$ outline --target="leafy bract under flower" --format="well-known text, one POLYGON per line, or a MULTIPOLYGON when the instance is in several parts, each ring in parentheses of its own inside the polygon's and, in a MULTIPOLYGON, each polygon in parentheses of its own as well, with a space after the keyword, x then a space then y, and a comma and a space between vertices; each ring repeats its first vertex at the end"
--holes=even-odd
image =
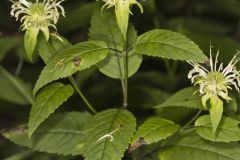
POLYGON ((141 12, 142 13, 143 13, 143 9, 140 3, 135 0, 101 0, 106 3, 103 5, 102 10, 105 8, 108 8, 115 7, 115 12, 118 24, 121 31, 126 41, 127 28, 128 29, 129 14, 133 14, 132 13, 130 9, 131 5, 133 5, 135 4, 140 8, 141 12))
POLYGON ((218 96, 228 101, 232 99, 228 96, 228 89, 232 89, 232 85, 239 93, 240 83, 240 72, 235 68, 236 63, 240 60, 238 56, 240 54, 238 53, 236 54, 225 68, 223 67, 223 63, 218 64, 218 60, 219 51, 217 54, 215 60, 213 60, 211 50, 210 51, 210 65, 209 69, 206 68, 198 63, 194 62, 189 62, 193 67, 193 69, 189 71, 188 77, 194 85, 199 85, 200 88, 199 91, 202 96, 202 102, 204 107, 206 107, 206 102, 212 97, 218 96))

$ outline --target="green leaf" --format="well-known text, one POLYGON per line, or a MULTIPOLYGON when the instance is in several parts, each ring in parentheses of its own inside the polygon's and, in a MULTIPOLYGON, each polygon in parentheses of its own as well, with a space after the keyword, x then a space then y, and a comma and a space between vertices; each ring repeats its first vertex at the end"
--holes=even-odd
POLYGON ((31 104, 33 102, 31 90, 31 87, 21 80, 15 77, 9 73, 2 67, 0 65, 0 90, 1 90, 0 94, 0 98, 10 102, 18 104, 23 105, 31 104))
POLYGON ((5 160, 23 160, 29 157, 35 153, 32 151, 24 151, 19 153, 18 153, 9 157, 2 159, 5 160))
POLYGON ((31 137, 33 133, 42 122, 46 119, 64 102, 73 94, 73 89, 71 85, 65 85, 61 83, 54 83, 41 90, 41 91, 36 97, 32 106, 30 114, 28 128, 29 126, 29 137, 31 137))
POLYGON ((37 91, 45 85, 53 81, 63 78, 65 78, 77 72, 77 71, 81 71, 90 67, 96 64, 102 60, 106 57, 108 53, 108 49, 107 45, 103 42, 99 41, 89 41, 85 42, 82 42, 78 44, 72 46, 65 50, 61 53, 56 56, 51 60, 49 62, 45 67, 41 73, 41 74, 34 88, 34 95, 35 95, 37 91), (75 65, 75 60, 79 61, 75 65))
POLYGON ((0 60, 2 60, 8 52, 19 44, 20 40, 20 38, 18 37, 0 37, 0 60))
POLYGON ((92 116, 88 113, 70 112, 72 113, 57 114, 52 116, 48 119, 38 128, 30 140, 28 137, 28 131, 23 128, 16 128, 3 133, 3 136, 16 144, 30 148, 34 150, 46 152, 50 153, 54 153, 66 155, 79 155, 83 153, 84 137, 86 133, 84 129, 88 122, 92 116))
POLYGON ((206 61, 208 59, 194 42, 189 39, 185 36, 179 33, 173 32, 172 31, 155 29, 146 33, 145 33, 139 37, 135 46, 134 49, 138 53, 150 56, 154 56, 164 58, 169 58, 179 60, 189 60, 193 61, 202 62, 206 61))
POLYGON ((239 125, 240 121, 231 118, 225 117, 223 117, 222 121, 221 121, 215 134, 213 134, 212 129, 211 121, 210 116, 207 115, 199 117, 195 123, 197 133, 202 137, 208 140, 219 142, 224 142, 239 141, 240 139, 240 132, 239 125))
POLYGON ((136 120, 134 116, 126 110, 110 109, 96 114, 88 126, 89 130, 87 132, 85 151, 84 154, 85 160, 121 160, 128 145, 135 131, 136 127, 136 120), (106 136, 107 134, 111 134, 110 136, 106 136), (111 139, 111 135, 112 137, 112 142, 111 139))
MULTIPOLYGON (((118 56, 117 58, 116 53, 114 53, 111 51, 107 58, 103 61, 100 63, 99 63, 98 67, 99 67, 101 72, 109 77, 117 79, 121 78, 124 74, 125 73, 123 67, 124 69, 123 63, 124 65, 124 60, 123 55, 119 55, 119 62, 118 60, 118 56), (120 72, 118 63, 121 67, 121 72, 120 72)), ((132 52, 131 51, 128 55, 128 68, 129 66, 128 73, 128 77, 130 77, 134 75, 138 70, 141 64, 142 60, 142 56, 136 54, 132 52)))
POLYGON ((37 46, 39 54, 46 64, 56 55, 60 53, 63 50, 71 46, 71 45, 65 38, 57 36, 57 35, 50 34, 50 38, 47 42, 43 34, 40 34, 39 39, 38 37, 38 42, 37 46))
POLYGON ((151 118, 150 118, 146 121, 140 126, 132 140, 132 144, 133 144, 139 140, 139 138, 144 138, 144 141, 148 144, 154 143, 159 141, 162 140, 163 140, 172 135, 179 130, 179 125, 176 124, 171 121, 164 119, 160 117, 153 117, 151 118))
MULTIPOLYGON (((112 78, 117 78, 115 79, 121 78, 121 74, 124 75, 124 63, 123 56, 124 56, 121 52, 123 49, 124 43, 121 32, 118 26, 115 15, 113 11, 114 10, 104 10, 102 14, 102 15, 99 16, 99 10, 96 10, 93 15, 91 22, 91 26, 89 34, 89 39, 92 40, 100 40, 106 42, 108 45, 110 49, 111 47, 110 53, 106 59, 98 65, 99 68, 102 73, 112 78), (121 73, 120 71, 121 68, 121 73)), ((128 76, 130 77, 135 73, 136 73, 139 68, 142 61, 142 56, 133 52, 129 52, 128 55, 128 67, 129 65, 128 76)), ((128 29, 128 33, 127 48, 129 48, 136 42, 137 38, 137 34, 132 24, 130 24, 128 29)))
POLYGON ((240 144, 235 142, 229 143, 216 143, 209 141, 205 140, 200 137, 194 132, 189 132, 191 133, 184 133, 171 140, 167 141, 166 142, 163 147, 160 151, 160 155, 159 156, 161 160, 213 160, 239 160, 240 154, 240 144))
POLYGON ((212 124, 212 129, 213 133, 215 133, 221 120, 223 111, 223 103, 221 99, 219 99, 216 95, 215 97, 211 97, 210 100, 210 104, 211 106, 209 110, 210 111, 210 115, 212 124))
POLYGON ((28 57, 31 62, 32 60, 33 53, 37 43, 37 37, 39 32, 39 28, 37 28, 31 27, 33 28, 29 28, 26 32, 24 38, 24 44, 27 56, 28 57))
POLYGON ((189 87, 181 90, 174 94, 170 97, 163 103, 157 106, 156 107, 156 108, 167 107, 187 107, 191 108, 202 109, 203 107, 201 101, 201 97, 199 95, 195 94, 196 90, 194 87, 189 87))

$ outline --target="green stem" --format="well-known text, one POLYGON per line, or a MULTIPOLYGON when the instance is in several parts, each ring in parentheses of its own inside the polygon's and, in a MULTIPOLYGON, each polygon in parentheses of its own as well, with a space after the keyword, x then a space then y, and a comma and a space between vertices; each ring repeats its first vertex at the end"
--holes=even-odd
POLYGON ((128 52, 126 51, 127 47, 126 45, 127 45, 126 39, 123 37, 123 52, 124 58, 123 56, 124 64, 124 78, 123 76, 124 82, 124 87, 123 102, 123 107, 127 107, 128 105, 128 52))
POLYGON ((202 112, 204 110, 199 110, 193 118, 185 125, 184 125, 183 129, 187 128, 187 127, 193 123, 199 116, 202 112))
POLYGON ((123 107, 127 107, 128 105, 128 60, 127 53, 125 53, 124 60, 124 96, 123 107))
POLYGON ((17 76, 18 77, 22 69, 24 60, 22 59, 24 58, 20 58, 18 63, 17 68, 15 72, 15 76, 17 76))
POLYGON ((73 86, 80 96, 85 103, 88 107, 93 113, 98 113, 96 111, 86 98, 80 89, 72 76, 71 76, 68 78, 73 86))

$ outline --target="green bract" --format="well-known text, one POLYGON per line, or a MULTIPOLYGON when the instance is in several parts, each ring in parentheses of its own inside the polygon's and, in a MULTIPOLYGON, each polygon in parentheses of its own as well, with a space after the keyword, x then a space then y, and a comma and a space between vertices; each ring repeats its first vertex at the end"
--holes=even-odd
POLYGON ((102 10, 106 7, 108 8, 115 7, 115 12, 118 24, 121 31, 125 40, 126 40, 127 32, 128 29, 129 13, 132 14, 131 9, 130 11, 130 6, 134 4, 135 4, 140 8, 141 12, 142 13, 143 13, 143 9, 140 3, 139 3, 135 0, 103 0, 105 3, 102 8, 102 10))

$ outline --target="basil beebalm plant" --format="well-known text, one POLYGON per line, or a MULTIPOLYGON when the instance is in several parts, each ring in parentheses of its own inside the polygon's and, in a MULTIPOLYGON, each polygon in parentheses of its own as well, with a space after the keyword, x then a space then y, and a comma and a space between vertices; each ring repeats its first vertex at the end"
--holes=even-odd
MULTIPOLYGON (((46 152, 52 154, 78 156, 86 160, 119 160, 123 159, 136 160, 204 160, 208 159, 215 160, 239 160, 240 154, 240 137, 239 118, 231 112, 231 102, 235 100, 240 88, 240 72, 237 67, 239 60, 239 52, 226 64, 218 62, 218 56, 222 53, 213 54, 211 45, 209 59, 195 43, 183 34, 163 29, 154 29, 138 35, 133 23, 129 22, 135 7, 140 16, 144 14, 142 4, 136 0, 107 0, 97 1, 96 9, 93 13, 87 41, 72 44, 58 32, 57 25, 59 18, 65 17, 64 0, 11 0, 12 6, 11 15, 21 23, 20 30, 24 32, 24 45, 27 56, 31 62, 35 62, 38 57, 42 59, 45 65, 33 89, 33 99, 28 124, 21 131, 11 130, 3 132, 3 136, 16 144, 23 146, 35 151, 46 152), (192 69, 186 69, 185 79, 189 79, 193 85, 178 91, 172 95, 168 95, 161 92, 155 99, 163 101, 153 106, 147 106, 154 111, 143 119, 133 111, 138 110, 138 106, 134 106, 130 103, 133 93, 142 104, 150 100, 138 97, 139 92, 130 90, 129 77, 135 77, 143 60, 150 57, 164 61, 165 66, 169 68, 169 64, 175 64, 179 61, 192 69), (121 103, 117 106, 95 106, 94 98, 90 98, 81 90, 82 86, 77 81, 78 75, 93 68, 98 69, 104 76, 120 81, 113 87, 120 88, 121 92, 118 97, 121 103), (81 106, 81 111, 53 113, 75 93, 80 96, 79 103, 87 107, 81 106), (185 112, 185 108, 192 108, 191 114, 183 118, 181 122, 166 118, 174 112, 185 112), (178 108, 162 114, 158 114, 160 110, 167 109, 171 107, 178 108)), ((104 92, 99 86, 98 91, 104 92)), ((100 83, 94 83, 97 87, 100 83)), ((175 76, 177 82, 179 77, 175 76)))

